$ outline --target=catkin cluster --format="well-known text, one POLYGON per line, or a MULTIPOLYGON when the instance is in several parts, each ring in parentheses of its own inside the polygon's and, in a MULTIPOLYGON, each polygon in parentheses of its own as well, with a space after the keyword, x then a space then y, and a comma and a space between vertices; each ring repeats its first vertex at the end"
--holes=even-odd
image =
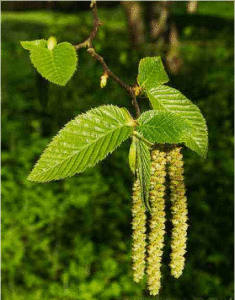
POLYGON ((166 152, 158 150, 153 150, 151 154, 152 158, 151 173, 150 189, 149 198, 151 206, 152 212, 150 223, 149 243, 148 248, 148 265, 147 269, 148 279, 148 286, 151 295, 155 295, 159 293, 160 285, 161 272, 160 271, 161 264, 161 260, 163 252, 162 249, 164 245, 165 223, 165 202, 164 198, 165 192, 165 185, 166 169, 165 171, 166 163, 166 152))
POLYGON ((133 256, 132 254, 133 264, 133 277, 135 282, 139 282, 144 276, 145 264, 146 240, 145 231, 146 233, 146 225, 145 227, 146 219, 145 208, 142 202, 141 198, 140 183, 138 179, 137 179, 134 185, 133 190, 133 200, 132 215, 133 219, 132 223, 133 235, 132 234, 133 242, 132 250, 133 256))
POLYGON ((181 148, 175 147, 168 152, 167 157, 169 164, 169 172, 171 195, 171 200, 172 204, 171 208, 172 214, 172 222, 173 226, 172 233, 171 250, 172 248, 170 265, 171 269, 171 274, 177 279, 182 273, 184 268, 185 260, 184 254, 186 253, 186 248, 187 230, 188 226, 186 222, 187 222, 187 199, 185 195, 185 189, 183 171, 184 173, 182 157, 183 157, 180 152, 181 148))
POLYGON ((169 182, 171 203, 172 221, 173 226, 172 230, 171 253, 171 260, 170 265, 172 274, 176 279, 182 274, 185 261, 184 255, 186 251, 187 219, 187 206, 185 194, 185 187, 184 183, 182 154, 180 153, 181 147, 172 147, 168 150, 159 147, 151 151, 151 156, 152 160, 151 167, 151 172, 149 198, 151 209, 151 215, 149 224, 148 251, 146 256, 146 219, 145 208, 141 199, 140 183, 137 177, 133 190, 133 205, 132 212, 133 220, 132 224, 133 230, 133 273, 134 281, 138 282, 143 278, 145 269, 145 261, 147 260, 148 287, 151 295, 158 295, 161 284, 161 261, 163 252, 165 228, 165 204, 166 176, 168 171, 169 177, 169 182))

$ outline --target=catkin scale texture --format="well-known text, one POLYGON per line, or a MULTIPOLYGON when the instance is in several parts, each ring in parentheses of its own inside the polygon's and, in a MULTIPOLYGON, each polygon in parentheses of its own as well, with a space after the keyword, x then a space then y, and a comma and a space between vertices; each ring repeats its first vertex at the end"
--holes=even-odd
POLYGON ((132 215, 133 219, 132 224, 133 234, 132 236, 133 240, 132 251, 133 267, 132 265, 133 271, 133 278, 135 282, 139 282, 143 278, 145 269, 146 245, 146 234, 145 236, 146 228, 145 224, 146 222, 145 208, 143 204, 141 198, 140 183, 138 179, 137 179, 134 185, 133 190, 133 200, 132 215))
POLYGON ((148 259, 147 257, 148 265, 147 271, 148 277, 148 286, 151 295, 157 295, 159 292, 161 284, 161 262, 163 253, 162 249, 164 245, 165 223, 165 204, 164 200, 165 192, 165 186, 164 186, 166 174, 165 167, 166 169, 166 153, 157 149, 152 151, 151 155, 152 159, 151 171, 150 190, 149 197, 152 211, 151 215, 150 226, 149 240, 148 253, 148 259))
POLYGON ((185 187, 184 183, 182 154, 180 153, 181 147, 171 147, 168 151, 161 146, 151 151, 151 171, 149 195, 149 200, 151 208, 151 214, 149 222, 148 251, 147 258, 145 252, 146 244, 145 237, 146 227, 146 221, 145 208, 141 198, 140 183, 137 178, 133 190, 133 206, 132 210, 133 220, 132 224, 133 230, 133 273, 134 281, 138 282, 143 278, 145 269, 145 258, 147 262, 148 287, 150 294, 154 296, 158 294, 161 286, 161 264, 164 244, 165 224, 165 200, 164 200, 166 188, 165 184, 167 171, 169 175, 169 186, 171 191, 170 196, 171 204, 172 220, 171 258, 170 266, 172 275, 177 279, 182 273, 184 268, 185 262, 187 231, 187 199, 185 195, 185 187))
POLYGON ((169 163, 168 171, 170 180, 171 197, 172 207, 171 205, 172 217, 172 222, 173 226, 172 233, 171 250, 172 248, 170 265, 171 269, 171 273, 176 279, 182 274, 184 267, 185 263, 185 259, 187 234, 187 227, 188 229, 187 220, 187 199, 185 195, 185 187, 184 183, 182 154, 180 153, 181 147, 175 147, 169 151, 167 155, 167 159, 169 163))

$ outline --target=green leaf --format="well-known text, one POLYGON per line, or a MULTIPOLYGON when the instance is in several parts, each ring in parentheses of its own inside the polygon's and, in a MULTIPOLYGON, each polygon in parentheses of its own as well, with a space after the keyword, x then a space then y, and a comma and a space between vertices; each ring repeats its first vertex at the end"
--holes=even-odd
POLYGON ((138 138, 136 140, 137 160, 136 158, 137 166, 137 175, 140 181, 141 193, 141 198, 147 210, 151 211, 151 209, 149 203, 149 190, 150 184, 151 164, 151 159, 149 147, 143 140, 138 138))
POLYGON ((167 74, 165 70, 160 56, 155 56, 157 57, 148 57, 141 59, 140 63, 139 64, 139 70, 137 80, 139 85, 146 90, 148 90, 151 88, 156 87, 156 85, 160 85, 165 83, 169 81, 168 75, 167 74))
POLYGON ((56 45, 56 39, 51 37, 48 41, 44 40, 27 41, 21 42, 23 48, 30 51, 30 58, 32 63, 39 73, 48 80, 56 84, 64 86, 69 80, 75 72, 77 65, 77 56, 76 51, 73 45, 67 42, 59 43, 61 44, 56 45))
POLYGON ((136 145, 137 139, 134 135, 132 141, 129 152, 129 162, 130 168, 134 174, 136 173, 137 163, 136 158, 137 160, 137 154, 136 145))
POLYGON ((84 171, 86 168, 94 166, 97 162, 105 158, 108 154, 112 152, 125 140, 131 135, 133 131, 131 114, 127 114, 127 110, 116 106, 108 105, 93 109, 92 109, 86 113, 78 116, 67 124, 54 138, 42 155, 38 162, 35 166, 28 179, 33 181, 42 182, 61 179, 84 171))
POLYGON ((47 46, 47 41, 43 39, 42 40, 28 41, 22 41, 21 44, 24 49, 28 50, 32 51, 30 50, 35 50, 36 48, 36 51, 39 47, 42 48, 46 48, 47 46))
POLYGON ((158 111, 164 111, 173 113, 181 118, 182 122, 184 122, 184 127, 186 126, 190 135, 188 139, 185 142, 186 146, 193 150, 203 157, 207 157, 206 156, 208 145, 208 135, 207 128, 205 120, 198 107, 195 105, 177 90, 173 88, 166 86, 162 85, 155 88, 151 89, 147 92, 148 97, 154 109, 158 111))
POLYGON ((168 111, 159 111, 151 110, 142 114, 138 120, 139 125, 136 129, 141 133, 145 139, 152 143, 178 143, 187 142, 190 137, 190 129, 185 122, 183 118, 175 114, 168 111))

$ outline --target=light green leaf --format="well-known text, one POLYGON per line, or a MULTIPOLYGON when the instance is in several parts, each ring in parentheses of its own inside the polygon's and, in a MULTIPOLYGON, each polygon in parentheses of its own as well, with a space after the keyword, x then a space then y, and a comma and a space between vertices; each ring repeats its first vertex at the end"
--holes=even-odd
POLYGON ((21 44, 24 49, 28 50, 32 51, 30 50, 35 50, 36 48, 36 51, 39 47, 42 48, 46 48, 47 46, 47 41, 43 39, 39 40, 31 41, 22 41, 21 44))
POLYGON ((154 109, 158 111, 166 111, 173 113, 178 116, 183 120, 184 124, 188 129, 190 136, 185 142, 186 146, 195 151, 200 155, 204 157, 206 156, 208 145, 208 135, 207 128, 205 120, 200 111, 198 107, 195 105, 177 90, 173 88, 166 86, 162 85, 155 88, 150 89, 147 93, 149 99, 154 109))
POLYGON ((120 108, 116 106, 108 105, 93 109, 92 109, 86 113, 78 116, 67 124, 54 138, 42 155, 38 162, 35 166, 28 179, 33 181, 42 182, 61 179, 84 171, 86 168, 94 166, 97 162, 105 158, 108 154, 112 152, 125 140, 133 133, 132 118, 130 114, 128 116, 126 109, 120 108))
POLYGON ((69 80, 75 72, 77 65, 77 56, 76 51, 73 45, 67 42, 59 43, 61 44, 56 45, 56 41, 54 37, 53 40, 54 44, 52 46, 52 37, 48 41, 44 40, 27 41, 21 42, 23 48, 30 51, 30 58, 32 63, 39 73, 48 80, 56 84, 64 86, 69 80))
POLYGON ((137 175, 140 181, 141 193, 141 198, 147 210, 151 211, 151 209, 149 203, 149 189, 150 185, 151 159, 149 147, 143 140, 138 138, 136 141, 137 158, 136 163, 137 161, 137 175))
POLYGON ((155 56, 157 57, 148 57, 141 59, 140 63, 139 64, 139 70, 137 80, 139 85, 146 90, 150 90, 149 89, 165 83, 169 81, 169 80, 168 76, 165 70, 160 56, 155 56))
POLYGON ((191 138, 190 131, 189 125, 185 123, 183 118, 175 114, 168 111, 158 111, 152 110, 146 112, 142 114, 138 120, 139 125, 136 129, 141 133, 145 139, 152 143, 179 143, 186 142, 191 138))

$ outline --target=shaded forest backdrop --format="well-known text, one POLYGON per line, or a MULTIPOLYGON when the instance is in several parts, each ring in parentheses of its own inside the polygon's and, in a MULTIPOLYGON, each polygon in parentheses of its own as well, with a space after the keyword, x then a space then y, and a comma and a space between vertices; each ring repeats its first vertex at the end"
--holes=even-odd
MULTIPOLYGON (((110 79, 104 89, 100 88, 101 66, 82 49, 79 53, 79 69, 64 88, 44 81, 30 63, 28 52, 21 47, 20 41, 40 39, 55 35, 59 42, 66 41, 76 44, 85 40, 92 30, 92 15, 89 9, 89 2, 51 1, 24 2, 20 1, 2 1, 2 44, 1 48, 2 84, 2 155, 2 298, 8 300, 28 299, 41 300, 152 299, 233 299, 233 110, 234 88, 234 3, 230 1, 199 1, 197 8, 187 2, 118 2, 114 1, 98 2, 99 15, 104 24, 99 30, 98 36, 94 43, 97 52, 103 56, 111 69, 130 86, 136 82, 138 61, 145 56, 161 55, 170 77, 170 85, 180 90, 200 108, 207 121, 209 133, 209 150, 207 159, 202 159, 190 150, 184 149, 185 170, 189 215, 189 224, 186 269, 178 281, 171 277, 168 265, 170 249, 167 237, 163 263, 162 289, 159 297, 149 297, 145 283, 138 285, 133 282, 131 267, 131 198, 133 177, 128 165, 129 140, 99 165, 71 178, 45 184, 36 184, 26 179, 34 164, 50 140, 69 120, 88 109, 104 104, 124 106, 134 113, 130 99, 124 90, 110 79)), ((142 110, 148 109, 148 101, 142 97, 139 101, 142 110)))

